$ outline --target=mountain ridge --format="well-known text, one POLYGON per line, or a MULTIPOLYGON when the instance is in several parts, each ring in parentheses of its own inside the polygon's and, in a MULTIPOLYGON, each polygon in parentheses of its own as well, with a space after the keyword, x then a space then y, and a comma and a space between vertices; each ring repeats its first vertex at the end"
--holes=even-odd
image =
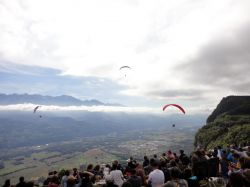
POLYGON ((250 96, 227 96, 222 99, 215 109, 207 119, 206 125, 199 129, 195 136, 195 140, 194 144, 196 147, 213 148, 218 145, 225 146, 232 144, 237 144, 237 145, 246 143, 250 141, 250 96))
POLYGON ((72 106, 70 105, 78 106, 82 105, 89 106, 122 106, 124 105, 113 103, 104 103, 96 99, 84 100, 79 99, 72 96, 66 95, 55 96, 51 96, 36 94, 26 94, 28 93, 22 94, 15 94, 17 93, 12 94, 8 94, 0 93, 0 105, 20 104, 29 103, 40 105, 49 105, 68 106, 72 106))

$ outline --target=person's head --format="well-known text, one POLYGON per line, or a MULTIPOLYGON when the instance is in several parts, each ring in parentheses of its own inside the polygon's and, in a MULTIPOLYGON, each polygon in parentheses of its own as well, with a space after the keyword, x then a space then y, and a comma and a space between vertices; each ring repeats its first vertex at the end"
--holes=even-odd
POLYGON ((104 166, 110 169, 112 167, 108 164, 107 164, 104 166))
POLYGON ((136 175, 136 170, 135 169, 131 169, 131 173, 132 175, 136 175))
POLYGON ((246 186, 250 186, 250 169, 246 169, 246 171, 245 169, 243 173, 243 177, 245 180, 246 186))
POLYGON ((19 182, 24 182, 24 177, 22 175, 19 179, 19 182))
POLYGON ((162 187, 176 187, 176 183, 171 181, 168 181, 168 182, 162 185, 162 187))
POLYGON ((148 158, 145 154, 144 159, 144 160, 148 160, 148 158))
POLYGON ((74 177, 72 176, 70 176, 67 181, 67 187, 73 187, 75 185, 76 181, 74 177))
POLYGON ((152 164, 152 166, 154 169, 158 169, 159 167, 159 163, 156 161, 155 160, 152 164))
POLYGON ((187 179, 191 177, 192 177, 192 170, 189 168, 187 168, 185 169, 183 175, 184 173, 184 178, 187 179))
POLYGON ((157 154, 154 154, 153 157, 156 158, 157 158, 157 154))
POLYGON ((155 159, 151 158, 150 161, 150 165, 153 166, 153 164, 155 161, 155 159))
POLYGON ((121 187, 132 187, 132 184, 129 182, 124 182, 121 187))
POLYGON ((8 180, 5 180, 5 184, 3 185, 7 186, 10 186, 10 179, 6 179, 8 180))
POLYGON ((178 165, 176 163, 175 160, 171 160, 170 163, 170 167, 174 167, 178 165))
POLYGON ((239 154, 235 153, 233 153, 233 157, 235 160, 239 160, 240 157, 239 154))
POLYGON ((243 187, 244 185, 244 180, 243 176, 239 173, 234 172, 230 174, 229 179, 229 183, 231 186, 232 187, 243 187))
POLYGON ((87 171, 89 171, 93 169, 93 164, 89 164, 87 167, 87 171))
POLYGON ((165 157, 166 155, 166 153, 162 153, 162 156, 165 157))
POLYGON ((180 154, 184 154, 184 150, 180 150, 180 152, 179 150, 180 154))
POLYGON ((239 160, 240 164, 242 169, 250 169, 250 158, 248 157, 241 157, 239 160))
POLYGON ((100 169, 100 165, 99 164, 95 166, 94 169, 95 171, 99 171, 100 169))
POLYGON ((113 162, 112 169, 113 170, 117 170, 118 168, 118 164, 114 163, 113 162))
POLYGON ((213 157, 217 157, 217 153, 215 152, 213 152, 212 155, 213 157))
POLYGON ((66 170, 65 173, 66 176, 69 176, 70 172, 69 170, 66 170))
POLYGON ((176 179, 180 178, 181 173, 179 169, 177 167, 173 167, 171 170, 170 174, 171 174, 172 179, 176 179))
POLYGON ((57 176, 53 176, 51 179, 51 182, 54 183, 58 183, 58 179, 57 176))

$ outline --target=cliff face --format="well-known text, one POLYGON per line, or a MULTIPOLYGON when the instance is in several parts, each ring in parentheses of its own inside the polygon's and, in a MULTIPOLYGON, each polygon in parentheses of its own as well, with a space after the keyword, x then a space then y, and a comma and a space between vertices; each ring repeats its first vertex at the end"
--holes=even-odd
POLYGON ((224 98, 223 98, 217 107, 207 119, 207 124, 200 129, 196 134, 195 139, 195 143, 194 141, 195 146, 201 146, 207 148, 212 148, 218 145, 226 145, 234 143, 239 144, 243 143, 250 142, 250 96, 229 96, 224 98))

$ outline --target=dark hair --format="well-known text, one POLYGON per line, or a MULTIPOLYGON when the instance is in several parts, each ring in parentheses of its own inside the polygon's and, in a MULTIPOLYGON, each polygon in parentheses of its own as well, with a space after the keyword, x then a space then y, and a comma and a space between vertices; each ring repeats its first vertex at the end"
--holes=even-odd
POLYGON ((93 168, 93 164, 89 164, 87 167, 87 170, 92 170, 93 168))
POLYGON ((192 175, 192 170, 189 168, 187 168, 185 169, 183 175, 184 173, 184 178, 187 179, 191 177, 192 175))
POLYGON ((136 175, 136 170, 135 169, 131 169, 131 173, 132 175, 136 175))
POLYGON ((100 165, 99 164, 95 166, 94 169, 95 171, 99 171, 100 169, 100 165))
POLYGON ((65 173, 66 176, 69 176, 70 172, 69 170, 66 170, 65 173))
POLYGON ((231 187, 243 187, 244 185, 244 180, 243 176, 239 173, 237 173, 233 172, 229 177, 229 183, 231 187))
POLYGON ((5 182, 4 186, 10 186, 10 179, 6 179, 8 180, 5 180, 5 182))
POLYGON ((170 167, 174 167, 178 165, 176 163, 175 160, 171 160, 170 163, 170 167))
POLYGON ((22 182, 24 182, 24 177, 22 175, 20 178, 19 176, 19 181, 22 182))
POLYGON ((180 150, 180 154, 183 154, 184 152, 184 150, 180 150))
POLYGON ((124 182, 121 187, 132 187, 132 184, 129 182, 124 182))
POLYGON ((155 161, 155 159, 151 158, 150 161, 150 165, 152 166, 155 161))
POLYGON ((171 177, 174 178, 179 178, 181 174, 180 170, 176 167, 174 167, 172 168, 170 174, 171 172, 171 177))

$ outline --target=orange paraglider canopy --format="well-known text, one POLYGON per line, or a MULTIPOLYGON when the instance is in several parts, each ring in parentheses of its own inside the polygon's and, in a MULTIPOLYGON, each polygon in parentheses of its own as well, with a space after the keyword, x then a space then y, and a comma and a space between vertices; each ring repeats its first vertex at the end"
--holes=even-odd
POLYGON ((167 107, 172 106, 176 107, 184 113, 182 114, 185 114, 185 110, 179 105, 175 104, 168 104, 163 107, 163 112, 167 107))

